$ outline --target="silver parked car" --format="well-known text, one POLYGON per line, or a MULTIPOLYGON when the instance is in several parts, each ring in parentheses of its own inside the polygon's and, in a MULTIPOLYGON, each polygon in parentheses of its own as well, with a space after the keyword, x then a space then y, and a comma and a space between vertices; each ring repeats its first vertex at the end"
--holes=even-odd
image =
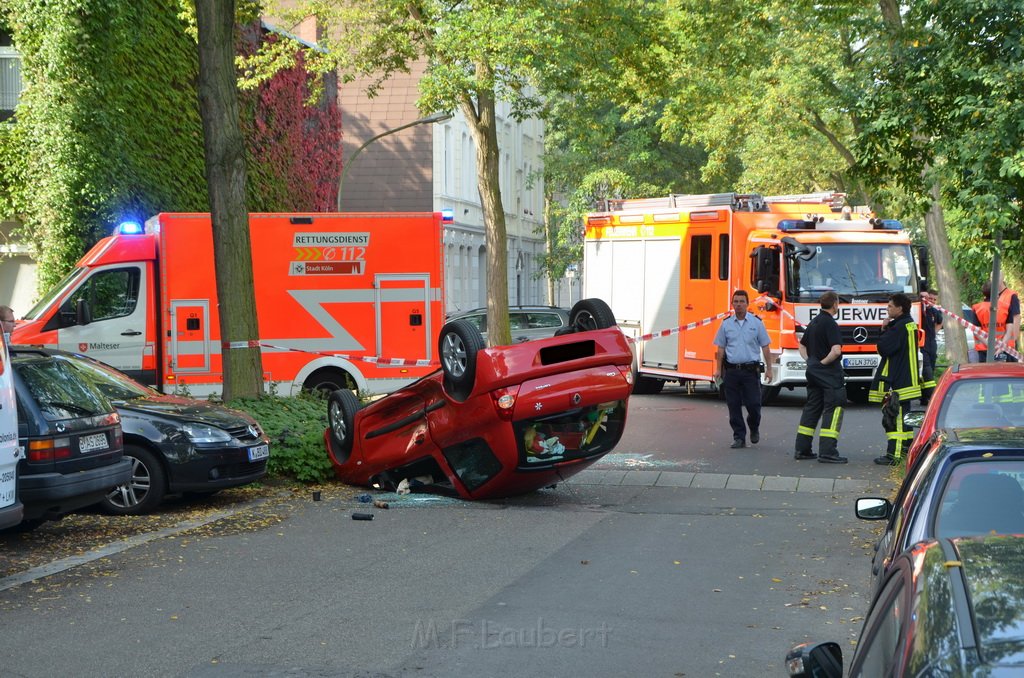
MULTIPOLYGON (((519 343, 530 340, 554 336, 561 329, 569 325, 569 309, 549 306, 513 306, 509 310, 511 335, 513 343, 519 343)), ((480 308, 453 314, 448 317, 448 321, 460 319, 466 320, 478 328, 486 341, 487 333, 487 308, 480 308)))

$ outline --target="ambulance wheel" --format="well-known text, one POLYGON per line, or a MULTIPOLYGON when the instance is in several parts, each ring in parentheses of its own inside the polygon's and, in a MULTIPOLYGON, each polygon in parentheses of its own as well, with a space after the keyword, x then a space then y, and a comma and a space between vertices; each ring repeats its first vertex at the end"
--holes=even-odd
POLYGON ((569 317, 569 325, 577 331, 584 331, 602 329, 615 326, 616 322, 612 310, 603 300, 596 298, 579 300, 571 309, 569 317))
POLYGON ((464 320, 455 320, 445 324, 440 333, 438 348, 444 376, 444 387, 449 396, 460 401, 465 400, 472 391, 475 380, 477 353, 485 347, 481 333, 475 326, 464 320))
POLYGON ((355 416, 360 407, 359 400, 352 391, 345 388, 333 391, 329 396, 328 409, 328 421, 331 439, 333 444, 334 455, 339 463, 343 463, 347 461, 352 451, 354 438, 354 422, 355 416))
POLYGON ((139 515, 151 512, 160 504, 166 492, 166 475, 160 462, 154 454, 145 448, 134 445, 124 445, 124 457, 131 462, 131 477, 129 482, 113 488, 100 503, 104 512, 115 515, 139 515))
POLYGON ((314 371, 303 383, 303 390, 313 393, 319 393, 325 398, 335 391, 341 389, 355 389, 355 385, 347 373, 343 370, 336 368, 322 368, 314 371))

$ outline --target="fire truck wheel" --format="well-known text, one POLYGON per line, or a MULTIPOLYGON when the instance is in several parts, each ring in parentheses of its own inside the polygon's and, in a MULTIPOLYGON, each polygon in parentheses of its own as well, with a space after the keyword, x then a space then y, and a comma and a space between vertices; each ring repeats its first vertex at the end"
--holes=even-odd
POLYGON ((633 389, 633 393, 638 395, 647 394, 657 394, 661 392, 665 384, 664 380, 641 376, 636 378, 633 389))
POLYGON ((165 472, 160 462, 154 454, 145 448, 134 445, 124 445, 124 458, 130 460, 132 465, 131 478, 128 483, 113 488, 101 502, 100 505, 104 512, 115 515, 138 515, 149 513, 159 505, 165 495, 167 486, 165 472))
POLYGON ((865 404, 868 402, 870 387, 868 383, 847 383, 846 390, 847 399, 851 402, 857 404, 865 404))
POLYGON ((769 405, 777 398, 781 390, 781 386, 769 386, 761 385, 761 401, 762 405, 769 405))
POLYGON ((570 310, 569 323, 576 331, 583 331, 608 328, 616 325, 615 317, 611 309, 603 300, 597 298, 581 299, 570 310))
POLYGON ((455 320, 448 323, 442 328, 439 339, 439 349, 444 377, 444 388, 449 395, 457 400, 465 400, 472 391, 475 379, 477 353, 485 347, 481 333, 475 326, 464 320, 455 320))
POLYGON ((334 455, 339 463, 347 462, 353 448, 354 432, 354 418, 360 407, 360 402, 351 390, 343 388, 334 391, 329 395, 328 410, 328 421, 331 439, 333 444, 334 455))

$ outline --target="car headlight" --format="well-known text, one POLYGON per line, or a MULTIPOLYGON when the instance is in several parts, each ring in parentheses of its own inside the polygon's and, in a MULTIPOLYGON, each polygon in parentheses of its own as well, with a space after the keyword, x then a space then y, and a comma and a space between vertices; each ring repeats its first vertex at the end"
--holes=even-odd
POLYGON ((193 443, 224 443, 229 442, 233 439, 228 433, 221 429, 213 426, 197 423, 187 423, 182 425, 182 429, 193 443))

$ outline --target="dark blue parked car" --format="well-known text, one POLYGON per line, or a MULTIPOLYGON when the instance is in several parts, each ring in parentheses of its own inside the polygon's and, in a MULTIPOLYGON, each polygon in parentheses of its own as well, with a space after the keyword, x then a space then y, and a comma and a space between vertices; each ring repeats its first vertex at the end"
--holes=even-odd
MULTIPOLYGON (((880 588, 872 602, 848 670, 851 678, 951 677, 984 676, 992 678, 1024 675, 1024 536, 993 536, 930 540, 917 544, 894 558, 880 588)), ((785 663, 790 676, 801 678, 843 678, 843 654, 837 642, 797 645, 786 655, 785 663)))
POLYGON ((953 537, 988 534, 1024 534, 1024 429, 1011 427, 941 430, 908 471, 894 502, 876 497, 858 498, 856 511, 858 518, 889 521, 877 545, 872 565, 876 590, 896 556, 920 541, 938 537, 953 537))

